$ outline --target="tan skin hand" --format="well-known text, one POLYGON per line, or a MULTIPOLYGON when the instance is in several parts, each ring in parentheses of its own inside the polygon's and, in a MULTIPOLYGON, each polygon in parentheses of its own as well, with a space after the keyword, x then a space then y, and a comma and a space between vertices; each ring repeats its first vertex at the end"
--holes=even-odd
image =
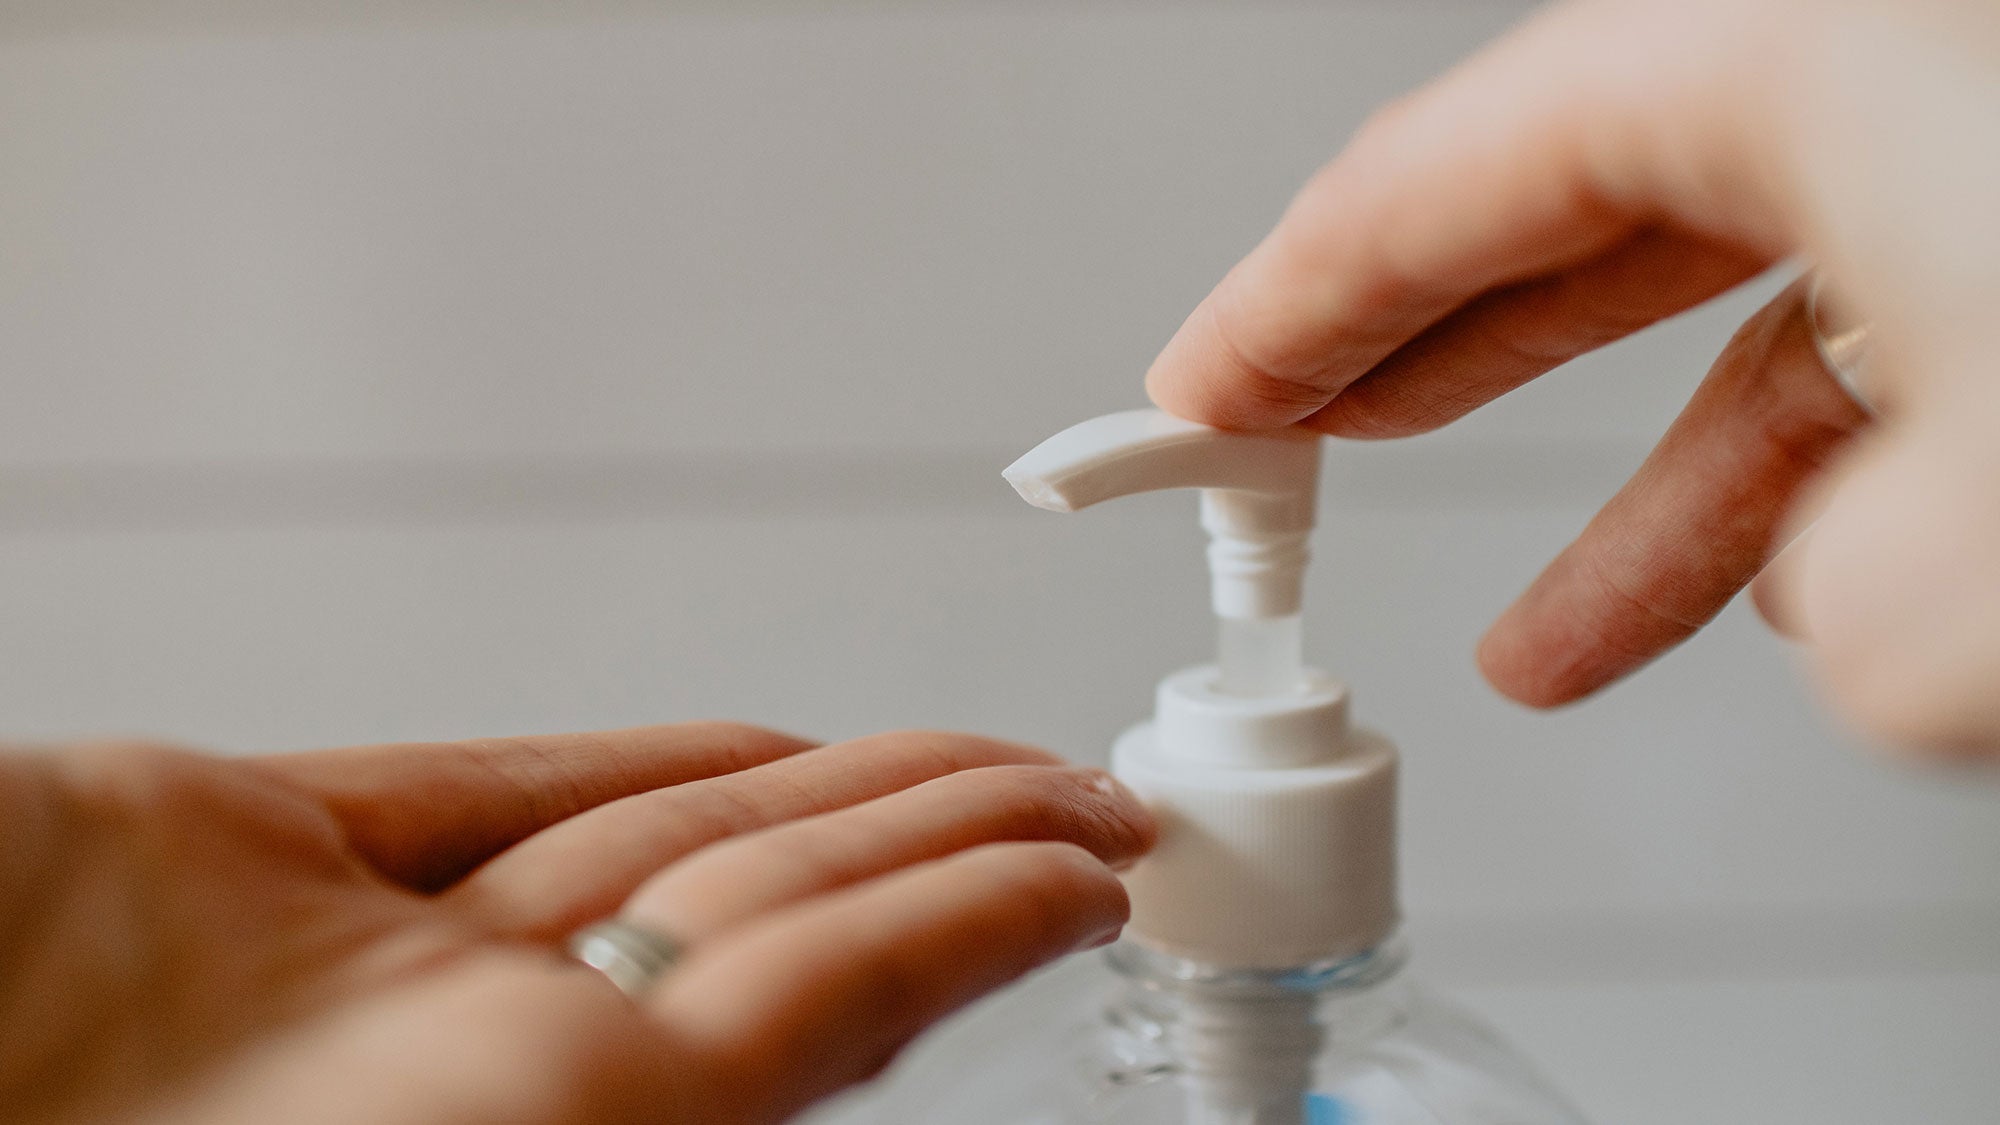
POLYGON ((0 1119, 41 1121, 338 1122, 774 1122, 877 1071, 907 1039, 953 1008, 1062 953, 1110 940, 1126 916, 1114 870, 1151 846, 1147 813, 1100 772, 1069 768, 1039 750, 960 735, 909 731, 824 748, 753 727, 694 724, 585 735, 357 749, 234 761, 145 745, 0 755, 0 1119), (687 942, 687 958, 641 1005, 559 951, 571 929, 619 912, 687 942))
POLYGON ((1758 603, 1807 644, 1832 704, 1868 731, 1893 742, 1962 754, 2000 751, 2000 502, 2000 383, 1992 370, 2000 292, 2000 10, 1986 3, 1886 0, 1578 0, 1554 5, 1436 82, 1380 112, 1300 193, 1277 226, 1194 312, 1152 366, 1147 387, 1164 408, 1236 429, 1303 424, 1343 438, 1386 438, 1431 430, 1575 357, 1719 294, 1792 255, 1817 264, 1856 314, 1874 322, 1868 396, 1882 411, 1875 421, 1828 376, 1813 354, 1796 285, 1743 326, 1645 466, 1495 624, 1478 652, 1483 671, 1501 691, 1537 707, 1572 702, 1620 678, 1696 631, 1768 565, 1814 511, 1819 523, 1767 575, 1758 603))

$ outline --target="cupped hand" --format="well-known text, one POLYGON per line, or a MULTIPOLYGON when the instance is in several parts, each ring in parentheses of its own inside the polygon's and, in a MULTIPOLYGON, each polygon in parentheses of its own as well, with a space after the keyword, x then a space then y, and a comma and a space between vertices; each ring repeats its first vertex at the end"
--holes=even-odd
POLYGON ((1151 845, 1148 815, 1108 777, 1024 747, 962 735, 897 732, 826 747, 736 724, 695 724, 597 734, 361 748, 233 761, 153 746, 108 746, 0 755, 0 1119, 52 1122, 135 1120, 222 1122, 774 1122, 879 1070, 905 1041, 954 1008, 1063 953, 1108 941, 1124 922, 1127 902, 1113 871, 1151 845), (572 931, 614 914, 685 943, 686 957, 639 1003, 560 950, 572 931))
POLYGON ((1878 420, 1827 374, 1812 346, 1797 284, 1744 324, 1643 468, 1491 628, 1478 654, 1487 677, 1506 694, 1539 707, 1571 702, 1626 674, 1703 626, 1816 515, 1814 531, 1784 552, 1758 599, 1768 618, 1806 640, 1834 705, 1890 741, 1983 753, 2000 742, 2000 499, 2000 382, 1991 371, 2000 317, 2000 21, 1990 4, 1726 0, 1603 2, 1559 3, 1433 84, 1379 112, 1301 192, 1274 230, 1197 308, 1149 371, 1148 390, 1168 410, 1230 428, 1303 425, 1348 438, 1392 438, 1437 428, 1568 360, 1726 291, 1792 254, 1819 265, 1849 316, 1873 321, 1866 395, 1882 412, 1878 420))

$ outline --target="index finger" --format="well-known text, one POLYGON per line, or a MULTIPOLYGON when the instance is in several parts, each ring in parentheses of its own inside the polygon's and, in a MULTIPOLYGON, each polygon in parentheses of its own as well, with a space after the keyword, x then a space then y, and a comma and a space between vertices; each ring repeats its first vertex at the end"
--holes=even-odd
POLYGON ((1163 408, 1196 420, 1241 430, 1285 426, 1305 418, 1421 332, 1488 290, 1565 271, 1606 253, 1642 231, 1664 225, 1775 256, 1782 244, 1756 170, 1762 157, 1741 133, 1753 97, 1711 42, 1718 30, 1667 6, 1571 5, 1552 8, 1419 93, 1377 115, 1300 193, 1272 232, 1193 312, 1148 371, 1148 391, 1163 408))

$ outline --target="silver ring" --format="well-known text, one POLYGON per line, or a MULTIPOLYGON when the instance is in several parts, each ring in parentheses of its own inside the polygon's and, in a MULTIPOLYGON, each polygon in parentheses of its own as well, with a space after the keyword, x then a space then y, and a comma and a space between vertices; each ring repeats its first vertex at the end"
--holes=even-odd
POLYGON ((1813 270, 1809 276, 1805 308, 1811 339, 1824 367, 1863 409, 1872 410, 1873 406, 1862 387, 1873 323, 1846 316, 1836 300, 1829 300, 1821 271, 1813 270))
POLYGON ((572 936, 568 944, 570 955, 600 972, 629 997, 635 1000, 641 1000, 679 959, 683 951, 681 943, 660 933, 624 921, 612 920, 586 927, 572 936))

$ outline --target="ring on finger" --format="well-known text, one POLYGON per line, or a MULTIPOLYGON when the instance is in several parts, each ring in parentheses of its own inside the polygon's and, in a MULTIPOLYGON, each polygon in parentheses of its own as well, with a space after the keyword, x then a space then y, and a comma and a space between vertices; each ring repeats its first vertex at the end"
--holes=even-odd
POLYGON ((1874 407, 1863 387, 1872 332, 1872 322, 1855 318, 1828 293, 1823 273, 1814 269, 1810 274, 1804 303, 1807 322, 1813 345, 1825 369, 1863 408, 1872 412, 1874 407))
POLYGON ((601 973, 630 998, 640 1001, 680 959, 685 949, 681 942, 655 930, 614 919, 595 924, 578 931, 569 940, 568 949, 571 956, 601 973))

